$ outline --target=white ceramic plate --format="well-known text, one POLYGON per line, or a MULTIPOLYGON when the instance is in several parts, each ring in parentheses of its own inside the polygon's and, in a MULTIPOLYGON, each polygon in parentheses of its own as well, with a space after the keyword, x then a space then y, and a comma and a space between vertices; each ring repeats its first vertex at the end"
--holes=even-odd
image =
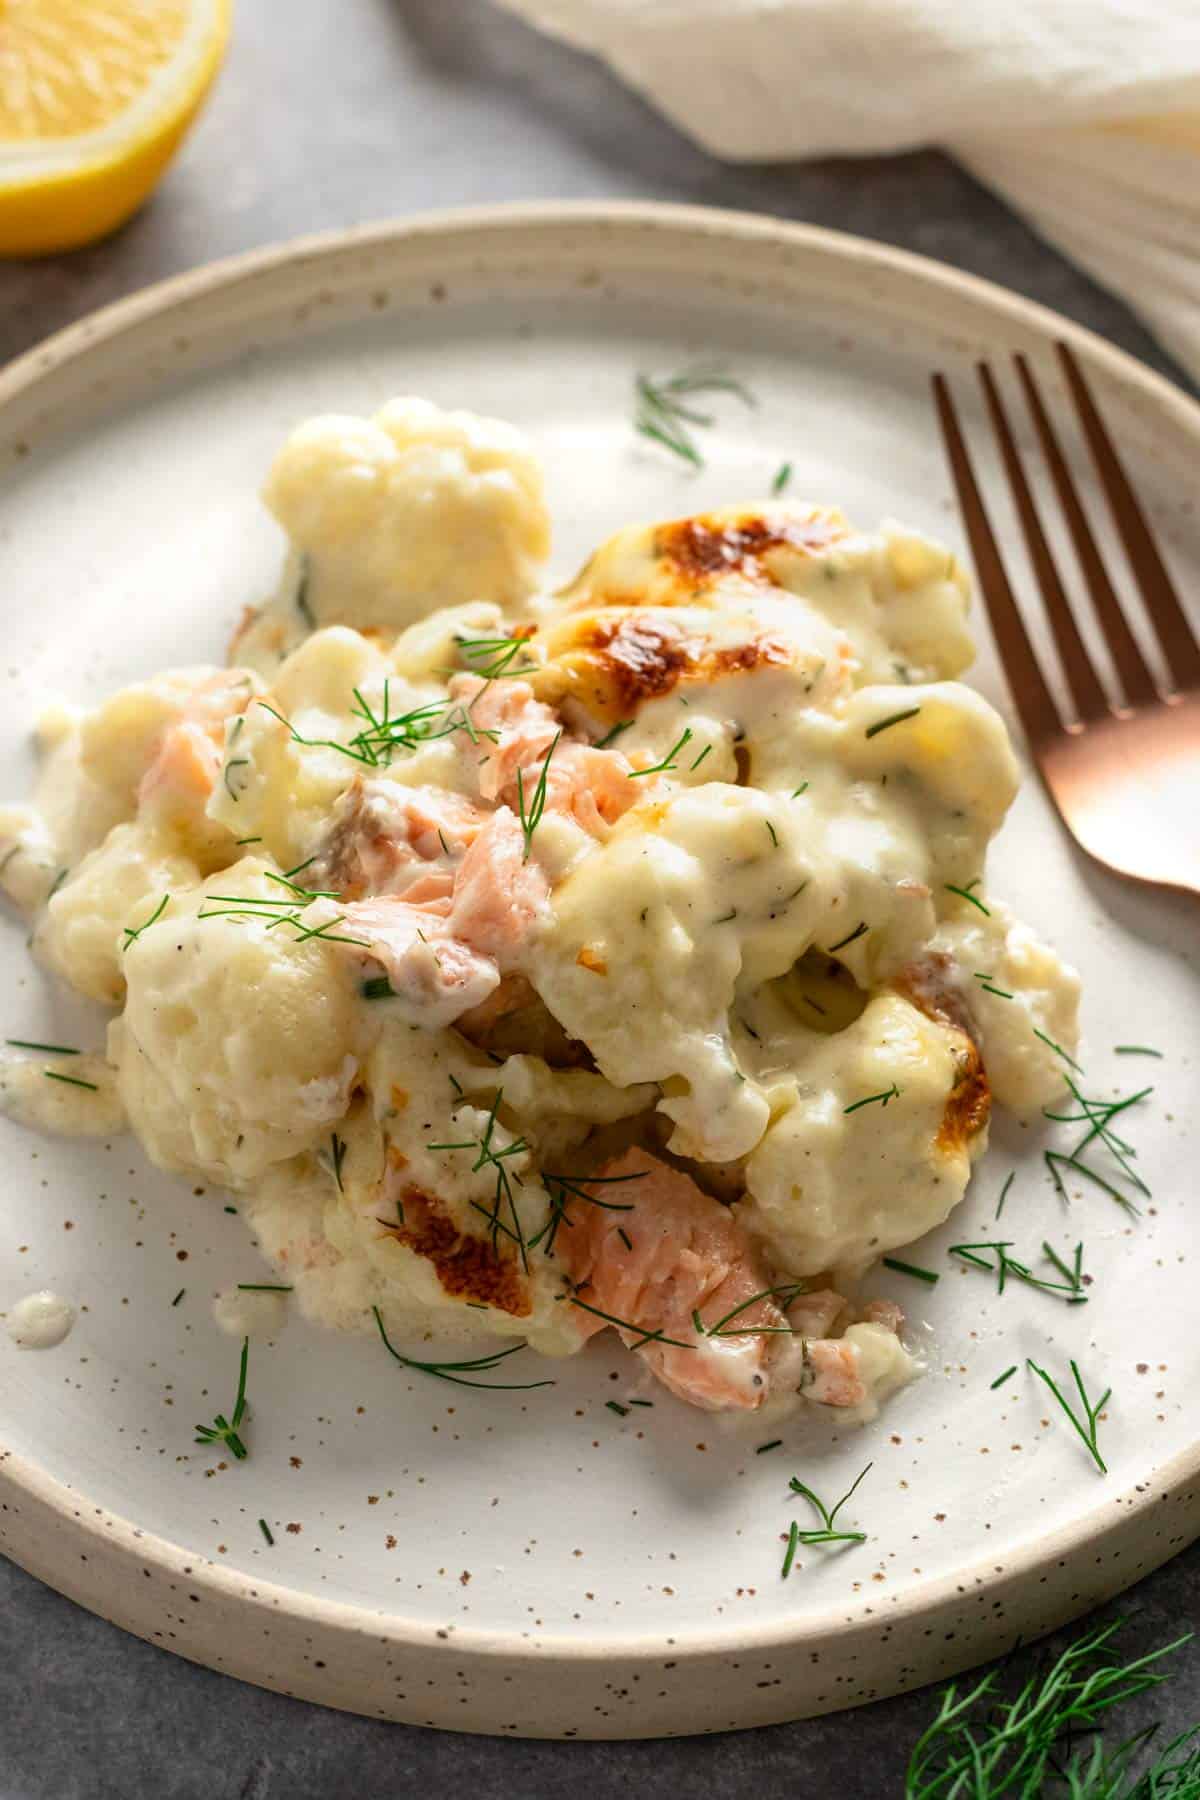
MULTIPOLYGON (((815 1416, 785 1426, 783 1448, 757 1456, 765 1431, 692 1414, 658 1392, 653 1409, 615 1415, 637 1372, 619 1347, 597 1344, 537 1393, 487 1396, 402 1374, 370 1339, 334 1341, 295 1321, 251 1357, 251 1458, 215 1472, 190 1427, 232 1399, 238 1347, 212 1323, 211 1295, 262 1267, 224 1197, 154 1173, 130 1140, 79 1147, 5 1127, 0 1310, 48 1285, 81 1307, 72 1337, 45 1355, 0 1346, 0 1547, 55 1586, 152 1641, 253 1681, 365 1713, 463 1729, 598 1737, 723 1729, 836 1708, 937 1677, 1059 1623, 1149 1570, 1200 1531, 1200 1343, 1194 1325, 1194 1107, 1200 1024, 1187 909, 1101 878, 1074 854, 1031 778, 994 850, 991 883, 1082 967, 1088 1080, 1099 1093, 1151 1078, 1157 1091, 1130 1133, 1156 1197, 1137 1224, 1083 1183, 1067 1217, 1039 1160, 1045 1139, 1000 1123, 963 1209, 911 1259, 947 1269, 937 1289, 884 1277, 913 1314, 929 1370, 866 1429, 815 1416), (945 1245, 994 1235, 993 1207, 1008 1170, 1017 1170, 1002 1224, 1019 1251, 1085 1240, 1091 1304, 1076 1309, 947 1264, 945 1245), (792 1472, 832 1499, 872 1460, 850 1515, 870 1536, 862 1547, 802 1554, 789 1581, 779 1578, 792 1472), (1026 1372, 992 1392, 993 1377, 1028 1356, 1114 1391, 1102 1428, 1106 1479, 1026 1372), (1164 1061, 1114 1058, 1116 1042, 1159 1046, 1164 1061)), ((1018 298, 909 256, 833 234, 731 215, 645 206, 554 206, 420 220, 269 251, 168 283, 71 329, 0 377, 4 633, 0 752, 5 796, 26 792, 30 723, 50 691, 86 700, 167 663, 218 657, 240 608, 270 587, 282 546, 255 493, 274 448, 293 422, 319 409, 368 410, 403 390, 516 419, 545 454, 563 574, 601 537, 628 520, 760 495, 788 459, 794 494, 837 502, 865 525, 889 514, 962 542, 928 400, 930 368, 947 368, 982 443, 971 361, 1025 349, 1059 394, 1049 343, 1069 338, 1091 373, 1188 594, 1200 593, 1200 521, 1193 509, 1200 409, 1125 356, 1018 298), (728 401, 695 475, 631 434, 631 378, 701 358, 721 358, 760 400, 754 412, 728 401)), ((30 966, 18 926, 0 937, 5 1037, 94 1032, 30 966)), ((987 647, 972 679, 1012 716, 987 647)))

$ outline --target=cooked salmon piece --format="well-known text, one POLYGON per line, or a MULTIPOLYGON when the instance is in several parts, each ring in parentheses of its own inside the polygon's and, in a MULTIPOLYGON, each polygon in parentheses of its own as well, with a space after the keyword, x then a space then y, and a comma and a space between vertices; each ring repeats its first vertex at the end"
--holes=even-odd
POLYGON ((307 875, 311 885, 357 899, 380 894, 397 894, 413 900, 452 890, 452 879, 443 865, 441 886, 435 890, 428 887, 429 865, 456 861, 464 855, 481 830, 488 815, 466 797, 450 791, 423 787, 404 788, 392 782, 358 776, 338 799, 328 835, 307 875), (424 883, 419 897, 414 890, 417 883, 424 883))
POLYGON ((446 916, 449 900, 431 901, 419 906, 388 896, 352 902, 339 916, 338 932, 362 941, 371 957, 384 968, 393 991, 407 1003, 422 1024, 431 1029, 452 1023, 460 1014, 484 1001, 500 980, 496 961, 465 944, 448 930, 446 916))
POLYGON ((548 909, 549 889, 545 876, 536 861, 526 857, 525 835, 514 813, 506 806, 500 806, 475 839, 456 872, 448 928, 457 937, 483 955, 492 957, 503 972, 512 968, 532 928, 548 909))
POLYGON ((620 1321, 619 1335, 646 1360, 660 1381, 683 1400, 708 1410, 756 1409, 767 1396, 770 1347, 778 1338, 752 1334, 755 1329, 787 1330, 787 1321, 773 1298, 754 1298, 777 1284, 730 1209, 706 1195, 689 1176, 644 1151, 632 1149, 600 1170, 602 1181, 586 1187, 596 1203, 570 1198, 563 1214, 567 1230, 558 1233, 555 1252, 571 1277, 581 1333, 586 1338, 607 1325, 598 1312, 620 1321), (697 1333, 692 1312, 709 1328, 736 1312, 717 1337, 697 1333), (627 1211, 607 1210, 612 1203, 632 1208, 627 1211))
POLYGON ((215 785, 221 766, 221 752, 211 732, 193 721, 186 720, 168 728, 161 740, 156 753, 141 779, 137 798, 139 810, 164 808, 172 812, 182 809, 202 812, 215 785))
MULTIPOLYGON (((592 1199, 567 1198, 554 1252, 573 1282, 568 1299, 578 1310, 580 1335, 586 1339, 611 1324, 676 1396, 705 1410, 756 1410, 774 1390, 792 1388, 817 1404, 854 1408, 869 1398, 857 1345, 829 1334, 849 1322, 854 1310, 842 1295, 828 1288, 792 1297, 789 1284, 775 1277, 732 1209, 704 1193, 690 1176, 643 1150, 631 1149, 601 1169, 599 1178, 579 1182, 592 1199)), ((861 1315, 898 1332, 904 1316, 891 1302, 872 1301, 861 1315)))
POLYGON ((474 729, 481 734, 477 748, 480 796, 517 807, 522 790, 528 806, 545 768, 547 808, 571 813, 584 828, 599 836, 640 798, 627 760, 620 751, 599 749, 567 735, 555 710, 535 698, 528 682, 504 679, 485 684, 474 676, 459 676, 451 682, 451 693, 468 708, 474 729))

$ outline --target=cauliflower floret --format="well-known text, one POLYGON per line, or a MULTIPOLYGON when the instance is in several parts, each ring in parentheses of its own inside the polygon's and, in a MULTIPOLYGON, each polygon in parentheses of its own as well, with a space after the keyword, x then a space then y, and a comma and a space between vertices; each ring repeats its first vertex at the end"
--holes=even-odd
POLYGON ((278 454, 264 489, 265 501, 307 561, 306 603, 315 623, 398 630, 433 609, 486 596, 507 608, 530 594, 550 545, 540 468, 526 437, 510 424, 461 411, 445 412, 426 400, 408 397, 393 400, 371 419, 334 414, 314 418, 296 429, 278 454))
POLYGON ((134 822, 116 825, 97 849, 89 853, 51 897, 34 934, 33 949, 37 958, 85 996, 111 1006, 119 1005, 125 990, 124 931, 144 924, 164 897, 191 888, 200 877, 194 862, 167 839, 134 822))
POLYGON ((798 1055, 790 1103, 779 1112, 746 1166, 747 1199, 737 1207, 743 1221, 790 1272, 804 1277, 833 1267, 859 1271, 893 1248, 910 1242, 941 1222, 961 1197, 969 1177, 971 1155, 983 1147, 984 1133, 970 1140, 943 1131, 948 1101, 961 1076, 955 1036, 896 993, 875 996, 855 1023, 833 1037, 816 1039, 808 1056, 798 1055))
POLYGON ((315 1147, 345 1113, 358 1069, 363 1025, 356 966, 339 945, 316 937, 298 942, 288 926, 271 929, 269 918, 243 915, 212 917, 229 903, 212 901, 213 891, 263 900, 278 899, 279 890, 264 879, 265 864, 248 858, 189 894, 187 910, 174 907, 131 945, 124 958, 128 989, 125 1013, 110 1029, 109 1052, 132 1125, 154 1160, 162 1167, 196 1169, 217 1180, 245 1182, 276 1162, 315 1147))

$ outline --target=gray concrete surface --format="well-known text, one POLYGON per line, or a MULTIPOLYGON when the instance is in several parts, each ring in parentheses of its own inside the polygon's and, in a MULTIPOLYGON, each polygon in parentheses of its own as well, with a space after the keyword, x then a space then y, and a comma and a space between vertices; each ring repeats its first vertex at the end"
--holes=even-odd
MULTIPOLYGON (((477 0, 237 0, 236 42, 214 99, 153 204, 112 241, 69 257, 0 269, 0 359, 100 304, 208 259, 290 235, 443 205, 538 197, 639 196, 739 207, 835 226, 916 249, 1009 285, 1081 320, 1170 374, 1174 371, 1129 313, 1030 234, 1015 217, 943 157, 931 153, 892 160, 725 168, 685 141, 589 60, 548 42, 477 0)), ((440 1735, 340 1715, 249 1688, 166 1656, 86 1614, 10 1565, 0 1562, 0 1800, 285 1800, 305 1796, 485 1794, 597 1800, 690 1793, 728 1800, 788 1790, 816 1800, 884 1800, 903 1794, 906 1754, 936 1705, 931 1691, 828 1719, 711 1739, 649 1744, 526 1744, 440 1735)), ((1106 1616, 1126 1615, 1128 1645, 1142 1651, 1178 1635, 1200 1618, 1200 1548, 1142 1584, 1106 1616)), ((1200 1647, 1178 1653, 1176 1680, 1131 1709, 1128 1729, 1157 1717, 1170 1732, 1200 1720, 1200 1647)), ((1016 1656, 1018 1672, 1033 1666, 1034 1651, 1016 1656)))

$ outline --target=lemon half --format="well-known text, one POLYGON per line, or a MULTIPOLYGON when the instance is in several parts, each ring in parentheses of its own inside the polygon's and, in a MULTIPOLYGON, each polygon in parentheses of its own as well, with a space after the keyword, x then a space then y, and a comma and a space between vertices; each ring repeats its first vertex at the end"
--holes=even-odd
POLYGON ((129 217, 151 192, 201 104, 221 63, 229 32, 229 0, 0 0, 0 256, 27 256, 75 248, 105 235, 129 217))

